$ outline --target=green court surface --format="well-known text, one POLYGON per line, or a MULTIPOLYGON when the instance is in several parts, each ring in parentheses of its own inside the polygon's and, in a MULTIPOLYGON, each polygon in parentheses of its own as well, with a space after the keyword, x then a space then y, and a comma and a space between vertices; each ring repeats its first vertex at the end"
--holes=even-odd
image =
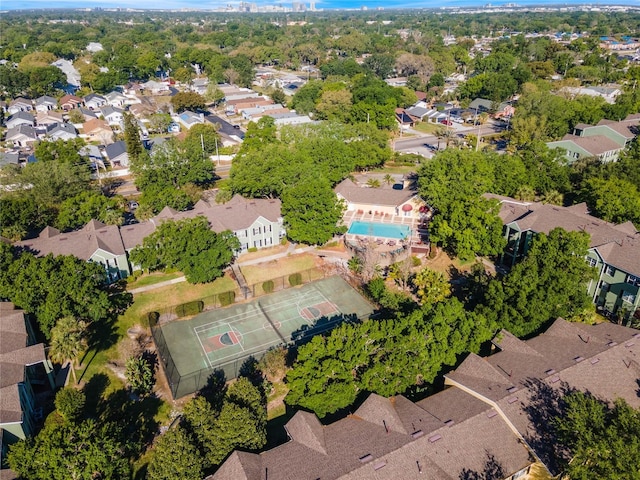
POLYGON ((235 377, 242 362, 249 356, 259 359, 265 351, 278 344, 284 344, 328 330, 345 319, 366 318, 372 313, 372 306, 340 276, 334 276, 297 287, 264 296, 252 301, 202 313, 189 320, 171 322, 160 327, 165 345, 158 349, 165 366, 174 395, 179 392, 183 394, 187 383, 193 386, 190 393, 203 386, 203 378, 216 368, 224 370, 227 379, 235 377), (179 388, 176 382, 184 384, 179 388), (166 357, 170 357, 169 366, 166 357), (197 378, 188 378, 197 374, 197 378))

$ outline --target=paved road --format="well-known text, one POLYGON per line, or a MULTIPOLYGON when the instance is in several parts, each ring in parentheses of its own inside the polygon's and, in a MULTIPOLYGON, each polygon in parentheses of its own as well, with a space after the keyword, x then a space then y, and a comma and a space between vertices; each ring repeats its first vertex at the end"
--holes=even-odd
MULTIPOLYGON (((429 153, 429 149, 425 148, 425 144, 436 146, 438 145, 438 138, 434 135, 425 134, 418 137, 414 137, 396 140, 394 146, 394 150, 406 152, 410 151, 424 153, 425 151, 429 153)), ((455 133, 463 135, 467 135, 471 134, 476 135, 480 132, 480 136, 502 132, 504 128, 503 126, 491 124, 487 124, 479 127, 473 127, 458 129, 455 133)), ((444 140, 440 140, 441 147, 445 144, 444 140)))

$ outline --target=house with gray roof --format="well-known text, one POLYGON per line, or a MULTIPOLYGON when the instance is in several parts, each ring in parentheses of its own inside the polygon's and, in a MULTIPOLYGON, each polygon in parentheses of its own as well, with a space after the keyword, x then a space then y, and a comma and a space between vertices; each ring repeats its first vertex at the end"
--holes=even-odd
MULTIPOLYGON (((37 238, 19 241, 14 244, 18 248, 30 251, 38 256, 53 255, 73 255, 83 260, 103 264, 111 282, 129 276, 133 268, 128 261, 128 253, 134 248, 142 244, 145 237, 154 232, 157 225, 168 220, 176 221, 197 216, 206 216, 212 230, 218 233, 228 230, 232 231, 239 239, 241 246, 239 253, 245 252, 250 248, 264 248, 277 245, 285 235, 285 231, 281 214, 281 202, 276 199, 246 199, 237 195, 225 204, 210 204, 201 199, 192 210, 182 212, 166 207, 157 215, 148 221, 130 225, 117 226, 104 224, 93 219, 78 231, 62 232, 52 227, 46 227, 37 238)), ((83 155, 92 154, 83 150, 83 155)))
POLYGON ((4 440, 10 443, 34 435, 37 422, 42 420, 42 411, 36 396, 36 383, 39 390, 53 391, 55 387, 52 364, 46 357, 44 345, 37 342, 34 332, 25 313, 9 302, 0 302, 0 428, 4 440))
POLYGON ((114 107, 122 107, 127 102, 128 98, 120 92, 116 91, 112 91, 105 95, 106 102, 110 105, 114 107))
POLYGON ((43 139, 52 141, 59 140, 71 140, 77 138, 78 134, 75 128, 72 124, 63 122, 64 123, 54 123, 46 126, 45 134, 43 139))
POLYGON ((346 211, 358 211, 372 213, 382 216, 387 215, 400 215, 404 217, 418 217, 419 213, 415 203, 419 201, 417 189, 414 183, 409 180, 392 185, 373 188, 366 184, 358 184, 350 179, 345 179, 334 188, 338 198, 346 202, 346 211))
POLYGON ((187 110, 179 114, 175 119, 179 123, 185 127, 186 129, 190 129, 193 125, 200 124, 204 123, 204 116, 187 110))
POLYGON ((33 145, 38 139, 38 137, 35 129, 33 126, 25 125, 20 125, 7 131, 5 137, 5 141, 12 142, 15 147, 27 147, 33 145))
POLYGON ((575 126, 572 134, 567 134, 559 141, 546 143, 549 148, 561 148, 565 150, 568 162, 572 163, 581 158, 596 157, 603 163, 617 161, 621 151, 628 146, 638 133, 640 121, 637 115, 631 115, 621 121, 601 120, 597 125, 579 124, 575 126))
POLYGON ((126 149, 126 145, 124 141, 121 140, 116 142, 106 145, 105 150, 106 155, 108 159, 112 166, 129 167, 129 157, 126 149))
POLYGON ((29 251, 38 256, 55 255, 72 255, 82 260, 95 262, 103 265, 111 281, 128 276, 131 272, 126 253, 119 231, 119 227, 114 225, 106 225, 96 220, 92 220, 79 230, 68 232, 62 232, 52 227, 46 227, 37 238, 16 242, 15 246, 29 251))
POLYGON ((10 114, 14 114, 21 111, 26 112, 33 110, 33 105, 31 100, 22 97, 18 97, 10 102, 7 110, 10 114))
POLYGON ((35 110, 39 112, 44 112, 56 109, 58 104, 57 99, 53 97, 46 95, 41 96, 35 99, 35 110))
POLYGON ((83 100, 86 107, 92 110, 98 110, 103 106, 107 104, 107 99, 103 96, 95 93, 91 93, 86 95, 83 100))
POLYGON ((20 111, 15 113, 8 118, 5 123, 6 128, 10 129, 22 125, 35 126, 35 118, 33 114, 29 112, 25 111, 20 111))
POLYGON ((124 124, 124 110, 120 108, 108 105, 101 108, 100 113, 110 126, 117 126, 122 128, 124 124))
POLYGON ((606 313, 618 314, 623 318, 630 318, 640 307, 640 233, 631 222, 616 224, 606 222, 589 214, 585 203, 564 207, 536 202, 525 202, 502 196, 486 195, 500 200, 501 208, 499 214, 504 225, 504 235, 507 241, 507 246, 502 256, 502 262, 510 267, 525 257, 530 247, 533 237, 539 233, 547 234, 555 228, 559 227, 569 231, 581 231, 590 234, 590 247, 585 260, 597 271, 597 279, 589 282, 588 293, 596 305, 606 313))

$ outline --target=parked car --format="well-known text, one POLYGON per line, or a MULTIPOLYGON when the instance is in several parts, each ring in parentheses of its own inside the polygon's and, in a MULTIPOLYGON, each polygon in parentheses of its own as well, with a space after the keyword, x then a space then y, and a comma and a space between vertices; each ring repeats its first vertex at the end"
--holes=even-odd
POLYGON ((452 126, 453 122, 451 120, 447 119, 443 119, 438 123, 440 123, 447 126, 452 126))

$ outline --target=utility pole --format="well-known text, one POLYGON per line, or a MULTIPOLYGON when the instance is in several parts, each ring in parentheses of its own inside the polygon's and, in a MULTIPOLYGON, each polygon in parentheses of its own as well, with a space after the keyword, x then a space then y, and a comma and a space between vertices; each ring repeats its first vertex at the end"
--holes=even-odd
POLYGON ((478 117, 478 107, 476 107, 475 121, 476 121, 478 125, 477 138, 476 143, 476 147, 475 151, 478 152, 480 140, 480 123, 478 117))

